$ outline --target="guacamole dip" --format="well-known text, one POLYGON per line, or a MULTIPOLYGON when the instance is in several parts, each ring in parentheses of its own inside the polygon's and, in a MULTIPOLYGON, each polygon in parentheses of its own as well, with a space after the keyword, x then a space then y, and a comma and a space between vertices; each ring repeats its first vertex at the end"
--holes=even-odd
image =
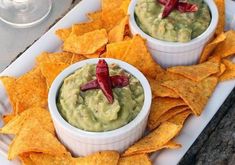
POLYGON ((153 37, 161 40, 177 42, 187 42, 198 36, 204 32, 208 27, 211 21, 211 17, 209 9, 206 3, 202 0, 188 0, 189 3, 197 4, 199 10, 195 12, 185 12, 183 13, 175 9, 166 18, 162 19, 162 13, 165 6, 161 4, 156 0, 138 0, 137 4, 135 8, 135 13, 136 21, 139 27, 146 33, 153 37))
POLYGON ((135 118, 142 108, 144 100, 144 92, 142 87, 139 81, 133 76, 122 69, 116 64, 111 64, 109 67, 110 76, 123 74, 129 77, 129 85, 121 88, 113 88, 114 101, 111 105, 105 96, 100 89, 95 89, 89 90, 84 92, 80 90, 80 86, 92 80, 96 79, 96 65, 87 65, 76 71, 65 79, 59 91, 57 99, 57 106, 61 114, 66 121, 72 125, 83 130, 97 132, 107 131, 116 129, 125 125, 131 121, 135 118))

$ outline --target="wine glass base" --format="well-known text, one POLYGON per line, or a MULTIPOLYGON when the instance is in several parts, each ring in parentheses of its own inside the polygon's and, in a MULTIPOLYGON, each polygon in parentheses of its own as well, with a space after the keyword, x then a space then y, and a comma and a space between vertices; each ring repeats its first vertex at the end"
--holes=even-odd
POLYGON ((20 28, 24 28, 33 26, 39 23, 45 19, 50 13, 52 9, 52 0, 0 0, 0 20, 12 26, 20 28))

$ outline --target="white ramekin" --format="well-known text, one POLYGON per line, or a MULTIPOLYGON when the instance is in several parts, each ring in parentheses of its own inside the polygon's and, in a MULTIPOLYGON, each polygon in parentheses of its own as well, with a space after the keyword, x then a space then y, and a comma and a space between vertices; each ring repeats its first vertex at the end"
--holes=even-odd
POLYGON ((150 109, 152 97, 150 86, 147 80, 141 72, 131 65, 125 62, 118 60, 114 59, 106 58, 107 63, 115 63, 125 70, 130 73, 139 80, 144 90, 144 103, 142 109, 135 119, 126 125, 122 127, 115 130, 104 132, 90 132, 79 129, 71 125, 66 121, 62 117, 59 112, 56 105, 56 100, 59 89, 62 84, 64 79, 78 69, 82 67, 87 64, 97 64, 99 59, 90 59, 79 62, 70 66, 57 76, 52 85, 50 89, 49 94, 48 102, 49 108, 56 131, 58 137, 65 146, 71 151, 74 156, 84 156, 98 151, 107 150, 114 150, 122 152, 140 138, 141 138, 145 130, 150 109))
POLYGON ((186 43, 174 42, 162 41, 154 38, 145 33, 140 29, 135 20, 134 11, 136 5, 138 0, 132 0, 130 3, 128 11, 129 15, 130 15, 129 24, 132 34, 138 34, 140 35, 147 40, 147 46, 153 57, 162 67, 167 67, 179 65, 189 65, 196 64, 198 61, 205 45, 213 36, 218 22, 218 11, 216 6, 213 0, 203 0, 208 4, 212 17, 211 22, 209 26, 206 31, 196 38, 186 43))

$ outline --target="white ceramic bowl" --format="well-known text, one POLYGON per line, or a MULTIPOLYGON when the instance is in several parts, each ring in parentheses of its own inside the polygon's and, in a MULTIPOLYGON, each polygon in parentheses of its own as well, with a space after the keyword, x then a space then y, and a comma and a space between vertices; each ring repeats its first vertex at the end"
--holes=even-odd
POLYGON ((103 132, 90 132, 79 129, 71 125, 66 121, 63 118, 60 114, 57 108, 56 103, 57 94, 62 84, 64 79, 78 69, 82 67, 87 64, 97 64, 99 59, 97 58, 95 59, 90 59, 79 62, 70 66, 61 73, 58 76, 54 81, 50 89, 49 94, 48 102, 50 111, 58 137, 65 146, 71 151, 73 155, 78 156, 84 156, 98 151, 105 150, 114 150, 122 152, 140 138, 141 138, 145 130, 150 109, 152 98, 151 89, 149 84, 147 80, 141 72, 131 65, 119 60, 106 58, 105 59, 108 64, 115 63, 125 70, 130 73, 139 80, 144 90, 144 103, 142 109, 135 119, 126 125, 120 128, 111 131, 103 132))
POLYGON ((207 4, 209 7, 211 14, 212 17, 211 22, 209 26, 206 31, 199 36, 186 43, 164 41, 156 39, 143 32, 136 23, 134 15, 134 11, 136 4, 138 0, 132 0, 129 6, 129 7, 128 11, 130 16, 129 23, 130 29, 133 35, 134 34, 138 34, 140 35, 147 40, 147 46, 153 57, 161 66, 166 67, 174 66, 179 65, 189 65, 196 64, 198 61, 205 45, 213 36, 218 22, 218 11, 216 6, 213 0, 204 0, 207 4))

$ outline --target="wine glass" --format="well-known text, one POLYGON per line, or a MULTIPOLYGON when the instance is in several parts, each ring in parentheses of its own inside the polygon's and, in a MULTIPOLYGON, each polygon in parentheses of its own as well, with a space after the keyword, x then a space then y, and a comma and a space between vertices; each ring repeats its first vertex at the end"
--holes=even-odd
POLYGON ((52 8, 52 0, 0 0, 0 20, 1 20, 6 23, 16 27, 29 27, 34 25, 40 22, 46 18, 49 14, 52 8))

